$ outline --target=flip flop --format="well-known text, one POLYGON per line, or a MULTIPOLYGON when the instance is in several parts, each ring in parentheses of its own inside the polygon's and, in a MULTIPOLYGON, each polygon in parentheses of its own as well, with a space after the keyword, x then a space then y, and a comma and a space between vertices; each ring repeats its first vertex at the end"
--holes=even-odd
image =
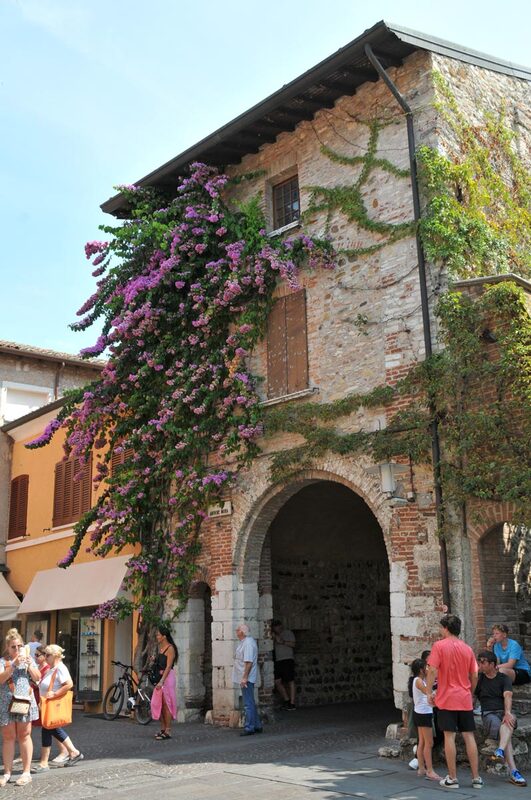
POLYGON ((84 759, 84 755, 80 752, 77 756, 71 757, 65 762, 65 766, 70 766, 75 764, 79 761, 84 759))

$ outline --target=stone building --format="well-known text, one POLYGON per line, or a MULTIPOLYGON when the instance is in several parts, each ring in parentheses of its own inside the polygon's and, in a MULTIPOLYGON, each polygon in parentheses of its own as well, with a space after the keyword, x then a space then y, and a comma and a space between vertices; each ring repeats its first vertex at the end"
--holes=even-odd
MULTIPOLYGON (((170 190, 191 160, 222 166, 231 176, 247 176, 230 193, 240 201, 260 193, 272 235, 299 228, 302 211, 306 230, 321 236, 328 231, 340 256, 335 271, 305 273, 299 293, 279 286, 267 338, 252 356, 254 373, 264 376, 263 402, 270 405, 305 401, 328 402, 395 382, 439 344, 433 304, 449 282, 444 270, 423 260, 422 246, 407 226, 418 214, 410 165, 415 148, 424 144, 452 156, 457 142, 436 105, 435 71, 443 75, 464 117, 479 124, 482 114, 505 107, 520 157, 528 161, 530 140, 529 70, 430 37, 380 23, 303 75, 137 183, 170 190), (355 186, 356 208, 343 202, 338 188, 355 186)), ((507 504, 485 504, 482 524, 456 517, 451 536, 442 550, 436 535, 435 487, 431 466, 374 464, 365 456, 324 455, 284 484, 271 481, 271 454, 300 443, 295 435, 279 435, 263 440, 263 453, 204 524, 202 566, 186 609, 174 627, 180 649, 179 680, 183 720, 211 707, 217 720, 227 720, 239 701, 230 677, 238 622, 247 621, 258 640, 261 665, 260 698, 265 705, 271 701, 273 684, 271 619, 278 616, 296 635, 298 703, 307 704, 390 697, 402 707, 411 660, 433 640, 444 599, 464 618, 464 635, 472 645, 483 642, 487 625, 501 616, 524 626, 528 611, 518 609, 514 591, 515 563, 510 554, 512 508, 507 504), (490 569, 503 553, 503 573, 490 569)), ((397 408, 361 409, 340 421, 344 432, 383 428, 397 408)), ((105 212, 126 216, 126 200, 119 194, 102 205, 105 212)), ((473 280, 460 286, 467 291, 476 287, 473 280)))

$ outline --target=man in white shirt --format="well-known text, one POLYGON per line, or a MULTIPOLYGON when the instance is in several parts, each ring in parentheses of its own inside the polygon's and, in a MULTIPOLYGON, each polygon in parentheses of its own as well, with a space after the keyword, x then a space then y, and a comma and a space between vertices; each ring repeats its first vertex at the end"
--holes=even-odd
POLYGON ((258 654, 257 642, 250 635, 249 627, 245 624, 240 624, 235 631, 239 642, 236 649, 232 677, 234 683, 240 686, 243 699, 245 714, 245 726, 240 735, 247 736, 262 732, 262 727, 255 704, 254 690, 258 672, 257 662, 258 654))

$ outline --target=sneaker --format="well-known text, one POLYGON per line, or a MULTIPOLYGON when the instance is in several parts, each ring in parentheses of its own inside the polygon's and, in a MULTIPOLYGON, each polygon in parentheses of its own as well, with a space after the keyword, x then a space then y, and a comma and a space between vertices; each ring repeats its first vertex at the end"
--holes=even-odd
POLYGON ((293 711, 296 710, 296 705, 292 703, 288 703, 285 708, 289 711, 293 711))
POLYGON ((419 769, 418 768, 418 760, 415 756, 409 763, 408 765, 410 769, 415 770, 419 769))
POLYGON ((491 760, 500 763, 504 763, 505 761, 505 753, 503 749, 498 747, 495 751, 493 755, 491 756, 491 760))
POLYGON ((526 787, 527 783, 526 779, 524 778, 518 770, 512 770, 510 776, 510 782, 517 786, 526 787))
POLYGON ((449 775, 448 775, 438 783, 443 788, 455 789, 459 789, 459 784, 457 779, 451 779, 449 775))
POLYGON ((484 783, 482 778, 478 776, 477 778, 473 778, 472 783, 472 787, 476 789, 480 789, 484 787, 484 783))
POLYGON ((482 714, 482 709, 480 704, 473 709, 473 714, 476 716, 481 716, 482 714))

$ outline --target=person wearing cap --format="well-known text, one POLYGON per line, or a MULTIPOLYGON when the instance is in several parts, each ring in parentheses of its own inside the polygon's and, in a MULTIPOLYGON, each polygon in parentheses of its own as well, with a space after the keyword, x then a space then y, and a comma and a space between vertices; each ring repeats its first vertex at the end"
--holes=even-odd
POLYGON ((493 651, 485 650, 478 654, 479 677, 475 692, 481 703, 483 728, 488 737, 498 741, 498 747, 492 756, 492 760, 501 763, 506 763, 510 771, 510 782, 517 786, 527 787, 527 781, 516 768, 511 740, 512 734, 517 726, 517 720, 512 711, 512 685, 510 677, 497 669, 497 657, 493 651))

